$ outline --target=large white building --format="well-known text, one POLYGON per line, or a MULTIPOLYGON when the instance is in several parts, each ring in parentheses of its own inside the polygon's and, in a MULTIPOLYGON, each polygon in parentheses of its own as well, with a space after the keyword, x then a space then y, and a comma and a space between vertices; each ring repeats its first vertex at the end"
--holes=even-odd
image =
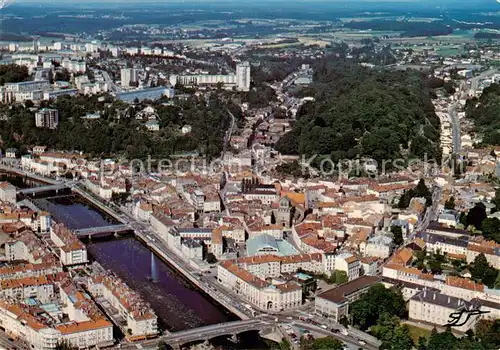
POLYGON ((10 336, 26 341, 34 349, 52 350, 57 348, 58 343, 62 341, 69 341, 74 348, 83 348, 104 347, 113 345, 113 324, 107 320, 88 295, 74 286, 71 281, 67 280, 60 284, 60 298, 59 303, 54 303, 50 312, 52 317, 46 318, 34 313, 38 308, 29 308, 26 304, 10 299, 0 299, 0 325, 10 336))
POLYGON ((229 260, 225 261, 218 266, 218 273, 217 278, 219 283, 232 290, 260 309, 267 310, 278 311, 295 308, 301 305, 302 301, 302 287, 297 283, 293 281, 285 281, 280 277, 284 274, 289 274, 294 273, 300 269, 306 271, 316 274, 323 273, 323 264, 321 254, 303 254, 287 256, 266 255, 242 258, 235 261, 229 260))
POLYGON ((50 82, 47 80, 40 80, 36 81, 30 81, 14 83, 7 83, 2 87, 0 87, 0 102, 4 103, 23 102, 27 100, 31 100, 34 101, 43 99, 43 95, 44 91, 50 89, 50 82))
POLYGON ((68 229, 62 224, 56 224, 51 228, 50 237, 51 239, 60 250, 60 259, 63 265, 71 265, 84 264, 88 262, 86 246, 81 242, 73 232, 68 229))
POLYGON ((86 62, 84 61, 76 60, 72 60, 67 58, 62 61, 61 66, 66 69, 70 72, 73 73, 86 72, 86 62))
POLYGON ((56 129, 58 125, 59 121, 59 117, 58 110, 56 109, 43 108, 41 109, 35 113, 35 121, 36 127, 41 128, 56 129))
MULTIPOLYGON (((24 229, 22 232, 17 233, 5 243, 5 259, 8 261, 26 261, 32 264, 39 264, 55 262, 55 257, 49 251, 45 250, 42 242, 32 231, 24 229)), ((16 221, 20 219, 17 217, 16 221)))
POLYGON ((131 83, 133 83, 137 82, 137 73, 135 69, 133 68, 124 68, 120 70, 121 76, 121 86, 125 88, 126 87, 130 87, 131 83))
POLYGON ((249 91, 250 87, 251 78, 250 74, 251 70, 249 62, 243 62, 236 65, 236 74, 220 75, 199 74, 195 75, 170 75, 170 83, 174 86, 177 84, 181 84, 187 86, 215 86, 222 83, 224 89, 231 89, 234 87, 241 91, 249 91))
POLYGON ((37 68, 38 64, 40 61, 40 56, 38 55, 24 54, 16 54, 12 56, 11 62, 20 66, 26 66, 28 69, 30 73, 35 69, 37 68))
MULTIPOLYGON (((442 327, 451 321, 450 317, 454 313, 464 309, 471 310, 480 308, 479 304, 456 297, 443 294, 436 291, 431 291, 425 290, 415 295, 409 300, 409 318, 414 321, 427 323, 442 327)), ((454 331, 465 332, 470 329, 474 329, 475 324, 479 319, 479 315, 474 315, 470 314, 461 321, 466 321, 465 325, 451 327, 454 331)))
POLYGON ((219 282, 236 293, 240 295, 258 308, 263 310, 278 311, 300 307, 302 301, 302 288, 298 283, 290 282, 279 284, 272 284, 264 280, 259 278, 230 261, 225 261, 218 266, 218 273, 217 278, 219 282))
POLYGON ((48 280, 46 276, 39 276, 37 277, 29 277, 13 279, 6 279, 1 281, 0 297, 14 299, 20 301, 29 298, 35 298, 39 300, 43 303, 50 303, 55 296, 53 283, 48 280))

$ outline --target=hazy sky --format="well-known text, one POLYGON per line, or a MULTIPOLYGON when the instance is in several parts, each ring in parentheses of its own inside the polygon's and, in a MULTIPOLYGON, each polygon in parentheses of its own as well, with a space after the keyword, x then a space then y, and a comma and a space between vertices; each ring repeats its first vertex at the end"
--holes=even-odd
MULTIPOLYGON (((375 2, 388 2, 397 3, 408 2, 417 4, 420 3, 432 3, 438 6, 441 4, 453 4, 470 3, 472 0, 392 0, 269 0, 272 2, 311 2, 340 3, 352 3, 375 2)), ((108 3, 142 3, 146 2, 167 3, 192 2, 211 2, 215 3, 222 2, 232 2, 236 3, 241 2, 267 2, 269 1, 241 0, 144 0, 81 0, 77 3, 90 3, 94 2, 103 3, 107 2, 108 3)), ((67 3, 68 0, 11 0, 15 3, 20 4, 29 2, 30 3, 67 3)), ((488 4, 488 3, 500 5, 496 0, 473 0, 474 3, 479 4, 488 4)))

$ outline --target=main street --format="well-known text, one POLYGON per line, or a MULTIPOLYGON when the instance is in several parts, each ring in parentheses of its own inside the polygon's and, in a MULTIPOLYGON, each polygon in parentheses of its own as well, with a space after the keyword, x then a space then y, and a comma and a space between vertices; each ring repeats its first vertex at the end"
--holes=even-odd
POLYGON ((457 110, 459 106, 459 102, 453 102, 455 103, 451 104, 448 111, 451 119, 452 129, 452 143, 453 151, 456 155, 457 154, 461 151, 461 130, 460 121, 458 117, 458 112, 457 110))
POLYGON ((101 71, 101 72, 104 79, 110 90, 114 93, 118 93, 122 91, 122 89, 117 86, 110 77, 108 73, 104 70, 101 71))
POLYGON ((442 188, 440 186, 434 185, 432 192, 432 205, 427 208, 424 215, 422 219, 417 225, 415 229, 411 235, 405 238, 404 245, 405 245, 412 241, 418 233, 426 230, 428 226, 431 221, 436 220, 437 216, 437 210, 438 206, 441 196, 442 192, 442 188))

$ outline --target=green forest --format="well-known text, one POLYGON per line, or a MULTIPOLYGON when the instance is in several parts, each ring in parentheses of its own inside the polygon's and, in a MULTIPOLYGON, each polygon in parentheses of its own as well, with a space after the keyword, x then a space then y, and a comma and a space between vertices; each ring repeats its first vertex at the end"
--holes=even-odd
POLYGON ((0 85, 4 85, 6 83, 16 82, 20 82, 26 80, 29 76, 29 72, 27 66, 21 66, 14 64, 10 64, 8 65, 0 65, 0 85))
POLYGON ((486 145, 500 145, 500 84, 494 84, 484 89, 484 90, 480 97, 467 100, 466 107, 466 117, 470 118, 474 123, 476 130, 482 137, 482 143, 486 145))
POLYGON ((59 127, 55 130, 42 129, 35 126, 34 110, 21 106, 15 106, 10 109, 5 108, 2 112, 8 118, 0 122, 0 144, 1 148, 15 147, 23 152, 35 145, 42 145, 55 149, 82 151, 92 156, 119 155, 131 158, 166 157, 180 152, 197 151, 210 158, 219 156, 222 150, 225 131, 229 128, 231 119, 227 112, 226 108, 230 109, 237 118, 241 117, 241 110, 230 102, 223 101, 212 94, 208 99, 194 97, 178 101, 175 106, 163 105, 161 100, 157 102, 146 101, 133 107, 115 100, 110 95, 103 100, 95 96, 63 96, 42 106, 59 109, 59 127), (135 115, 147 105, 151 105, 156 109, 161 131, 153 132, 146 130, 143 121, 136 120, 135 115), (96 120, 87 120, 80 118, 91 112, 101 112, 101 118, 96 120), (184 124, 192 125, 192 133, 183 136, 180 130, 184 124))
POLYGON ((359 156, 372 158, 380 162, 385 159, 408 158, 412 157, 423 158, 426 153, 428 158, 440 159, 439 140, 439 120, 434 111, 430 96, 430 89, 424 76, 415 71, 391 71, 370 69, 330 57, 317 63, 314 68, 315 72, 314 81, 309 87, 301 91, 301 95, 314 97, 315 101, 304 104, 297 114, 297 119, 292 131, 283 136, 276 145, 277 150, 285 154, 323 155, 337 161, 341 159, 354 159, 359 156))

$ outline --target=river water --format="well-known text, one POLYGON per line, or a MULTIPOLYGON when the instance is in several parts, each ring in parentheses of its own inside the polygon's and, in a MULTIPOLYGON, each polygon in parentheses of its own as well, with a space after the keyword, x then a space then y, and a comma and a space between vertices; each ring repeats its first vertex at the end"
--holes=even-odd
POLYGON ((56 222, 62 222, 70 229, 75 230, 93 227, 109 226, 111 224, 117 224, 116 220, 101 213, 92 205, 79 197, 75 195, 64 195, 59 196, 31 199, 40 209, 50 212, 56 222))

